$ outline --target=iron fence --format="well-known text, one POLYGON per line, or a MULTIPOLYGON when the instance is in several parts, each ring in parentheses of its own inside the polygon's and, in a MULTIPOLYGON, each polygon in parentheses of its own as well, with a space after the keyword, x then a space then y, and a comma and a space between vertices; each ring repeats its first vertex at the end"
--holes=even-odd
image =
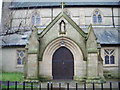
POLYGON ((23 90, 45 90, 43 89, 48 90, 120 90, 120 82, 115 82, 117 83, 112 82, 104 83, 98 83, 100 84, 96 83, 75 83, 71 84, 75 87, 71 87, 71 85, 68 81, 66 84, 64 82, 64 86, 63 88, 62 83, 58 83, 56 86, 55 83, 51 82, 45 83, 43 84, 47 86, 42 86, 43 83, 37 82, 16 82, 18 81, 12 82, 8 81, 4 82, 0 81, 0 86, 1 90, 20 90, 18 89, 23 90), (117 84, 116 87, 113 87, 113 83, 114 85, 117 84), (99 88, 97 87, 96 86, 96 85, 100 87, 99 88), (90 87, 86 86, 89 85, 90 85, 90 87), (107 83, 107 87, 106 85, 107 83))

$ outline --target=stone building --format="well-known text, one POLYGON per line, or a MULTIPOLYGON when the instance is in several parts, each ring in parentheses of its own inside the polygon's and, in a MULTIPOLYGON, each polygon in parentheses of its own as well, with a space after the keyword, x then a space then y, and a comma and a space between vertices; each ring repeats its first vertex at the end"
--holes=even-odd
POLYGON ((120 46, 120 33, 119 29, 120 25, 119 22, 120 16, 118 12, 120 6, 120 2, 66 2, 61 4, 60 2, 4 2, 3 6, 2 21, 2 29, 1 33, 0 38, 2 42, 1 45, 2 49, 2 71, 9 72, 24 72, 25 79, 38 79, 41 75, 45 77, 49 77, 51 79, 72 79, 76 80, 80 79, 87 78, 87 80, 92 79, 100 79, 104 77, 110 77, 119 78, 119 66, 120 58, 119 54, 120 46))

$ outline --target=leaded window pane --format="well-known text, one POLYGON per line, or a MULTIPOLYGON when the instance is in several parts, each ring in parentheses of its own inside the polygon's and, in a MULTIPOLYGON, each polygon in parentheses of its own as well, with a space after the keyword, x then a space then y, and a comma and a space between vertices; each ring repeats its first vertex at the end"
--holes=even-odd
POLYGON ((22 61, 20 57, 17 59, 17 64, 21 64, 22 61))
POLYGON ((24 52, 21 51, 20 56, 21 57, 25 56, 24 55, 24 52))
POLYGON ((109 64, 109 56, 107 54, 105 57, 105 64, 109 64))
POLYGON ((32 16, 32 25, 35 25, 35 16, 32 16))
POLYGON ((102 23, 102 19, 101 15, 98 15, 98 23, 102 23))
POLYGON ((115 64, 114 60, 114 56, 112 56, 114 55, 110 56, 110 62, 111 64, 115 64))
POLYGON ((93 15, 93 23, 96 23, 97 21, 97 19, 96 15, 93 15))
POLYGON ((111 50, 110 54, 112 54, 114 51, 115 50, 111 50))
POLYGON ((108 54, 109 54, 108 50, 105 50, 105 53, 108 54))
POLYGON ((40 24, 40 17, 39 14, 36 18, 36 24, 40 24))

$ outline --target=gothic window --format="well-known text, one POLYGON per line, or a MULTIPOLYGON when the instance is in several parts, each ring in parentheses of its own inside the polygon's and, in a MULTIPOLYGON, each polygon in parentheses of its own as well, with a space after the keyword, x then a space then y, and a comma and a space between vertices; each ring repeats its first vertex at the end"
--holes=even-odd
POLYGON ((96 15, 93 15, 93 23, 96 23, 97 21, 96 15))
POLYGON ((32 17, 32 25, 36 26, 40 24, 40 16, 38 14, 34 14, 32 17))
POLYGON ((105 57, 105 64, 109 64, 109 56, 107 54, 105 57))
POLYGON ((102 23, 102 19, 101 15, 98 15, 98 23, 102 23))
POLYGON ((115 50, 113 49, 106 49, 104 50, 105 58, 105 64, 115 64, 115 55, 114 57, 115 50))
POLYGON ((102 22, 102 17, 99 11, 95 11, 93 14, 92 19, 93 17, 93 23, 96 24, 101 24, 102 22))
POLYGON ((65 20, 62 20, 59 25, 60 25, 60 29, 59 27, 60 31, 59 30, 60 34, 65 34, 66 32, 66 25, 64 21, 65 20))
POLYGON ((25 58, 25 50, 17 50, 17 65, 23 65, 23 62, 25 58))
POLYGON ((36 16, 36 23, 37 25, 40 24, 40 16, 38 16, 40 15, 36 16))
POLYGON ((35 16, 32 16, 32 25, 36 24, 35 23, 35 16))

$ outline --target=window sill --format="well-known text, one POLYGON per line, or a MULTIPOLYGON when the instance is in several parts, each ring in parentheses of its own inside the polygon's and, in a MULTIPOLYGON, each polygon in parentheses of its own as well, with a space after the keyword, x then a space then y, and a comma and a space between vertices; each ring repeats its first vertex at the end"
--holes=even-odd
POLYGON ((101 26, 105 24, 102 23, 94 23, 91 25, 96 26, 101 25, 101 26))
POLYGON ((16 68, 23 68, 23 65, 17 65, 16 68))
POLYGON ((116 64, 104 64, 103 67, 118 67, 118 65, 116 64))

